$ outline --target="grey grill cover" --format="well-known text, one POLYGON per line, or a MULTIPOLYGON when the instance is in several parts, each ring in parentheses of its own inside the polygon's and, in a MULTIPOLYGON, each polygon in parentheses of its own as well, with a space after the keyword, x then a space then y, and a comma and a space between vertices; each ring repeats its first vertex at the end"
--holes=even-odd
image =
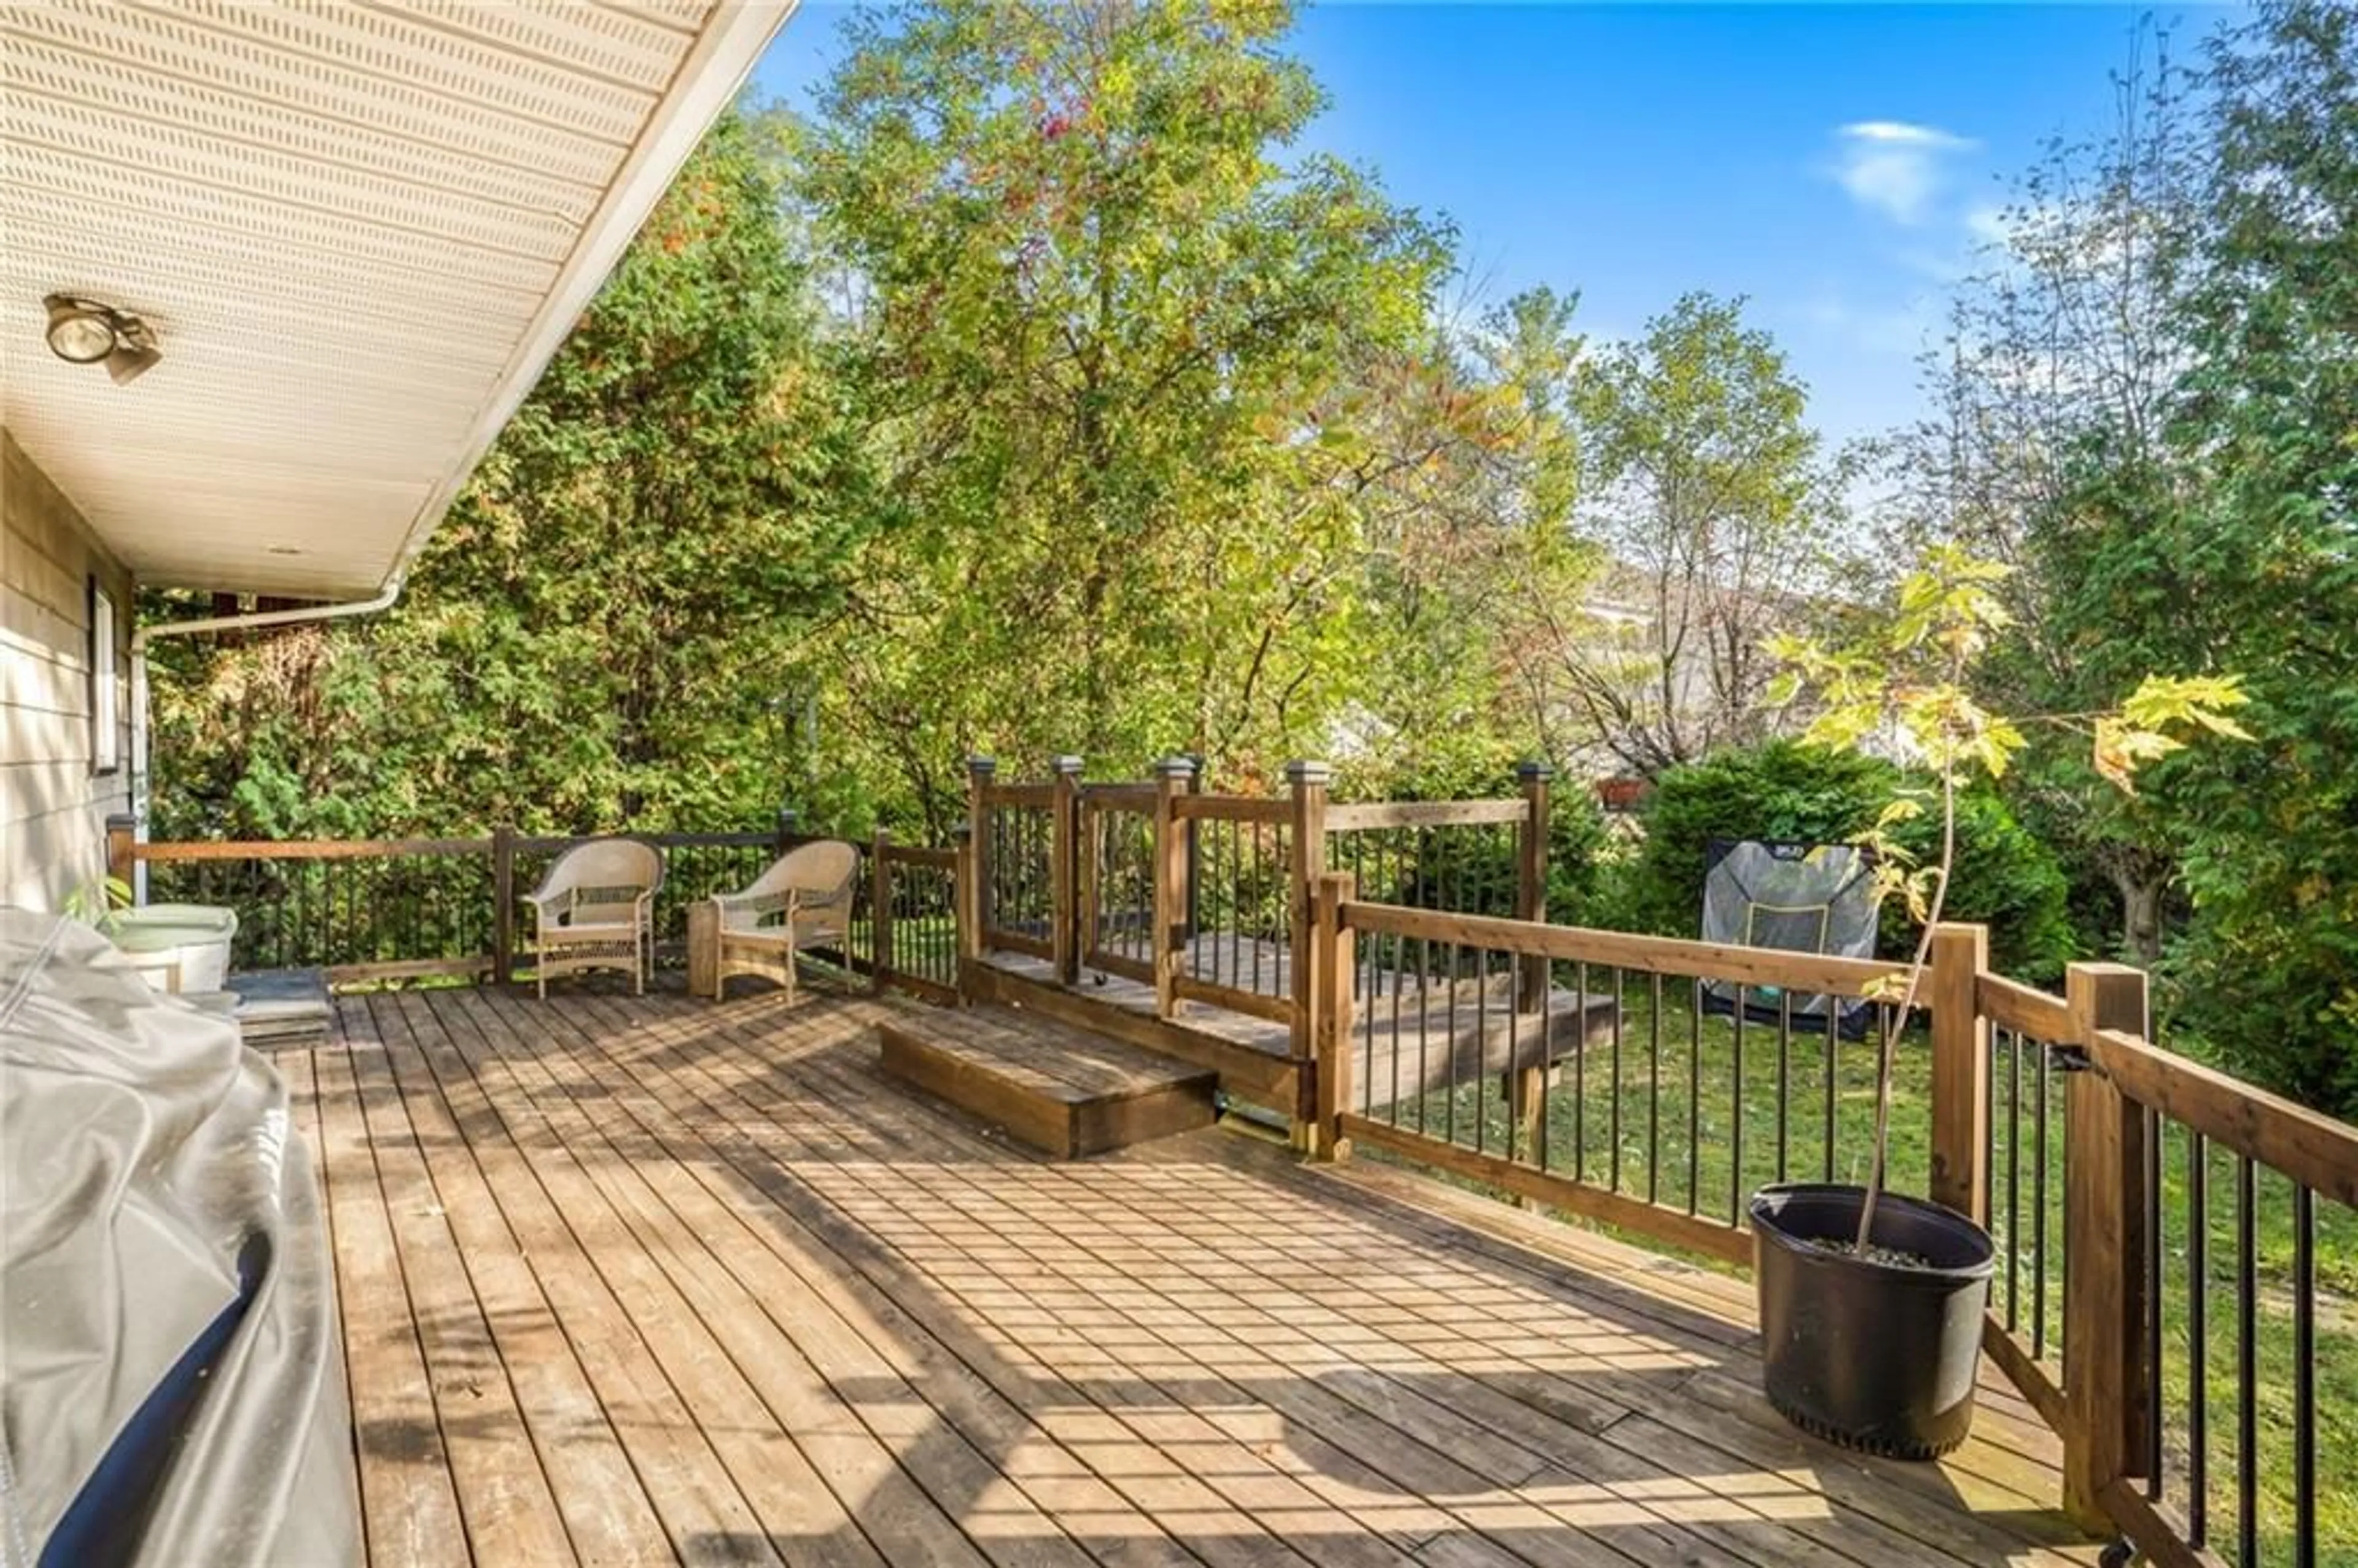
POLYGON ((286 1085, 265 1061, 242 1047, 235 1025, 154 991, 96 932, 42 914, 0 908, 0 1223, 5 1223, 5 1275, 0 1275, 0 1563, 336 1564, 359 1561, 358 1511, 333 1282, 308 1149, 291 1129, 286 1085))
MULTIPOLYGON (((1869 859, 1857 846, 1714 840, 1708 847, 1701 925, 1704 941, 1846 957, 1873 957, 1877 937, 1877 913, 1869 859)), ((1790 1014, 1796 1026, 1823 1031, 1831 1022, 1853 1035, 1865 1030, 1868 1005, 1861 999, 1796 993, 1789 997, 1771 987, 1743 987, 1742 1000, 1747 1017, 1773 1022, 1790 1014)), ((1732 981, 1712 980, 1704 985, 1707 1011, 1732 1015, 1738 1002, 1738 987, 1732 981)))

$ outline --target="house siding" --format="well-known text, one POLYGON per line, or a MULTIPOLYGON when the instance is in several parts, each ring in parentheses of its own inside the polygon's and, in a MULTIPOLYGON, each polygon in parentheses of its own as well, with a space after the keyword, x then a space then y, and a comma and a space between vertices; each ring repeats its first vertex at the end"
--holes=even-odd
POLYGON ((0 903, 54 911, 104 870, 104 824, 108 816, 131 810, 133 796, 129 643, 134 612, 132 576, 102 545, 70 501, 4 430, 0 430, 0 903), (116 769, 105 774, 94 773, 89 664, 91 579, 103 586, 115 605, 116 769))

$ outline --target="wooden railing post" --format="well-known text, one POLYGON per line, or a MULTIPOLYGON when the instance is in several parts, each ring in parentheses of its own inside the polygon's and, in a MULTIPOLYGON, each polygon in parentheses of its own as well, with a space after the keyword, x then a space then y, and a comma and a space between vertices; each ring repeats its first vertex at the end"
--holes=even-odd
POLYGON ((1325 812, 1332 770, 1322 762, 1296 761, 1288 763, 1283 773, 1292 792, 1293 813, 1290 848, 1288 958, 1293 1011, 1291 1046, 1301 1087, 1294 1116, 1296 1144, 1306 1152, 1316 1142, 1309 1130, 1316 1113, 1311 1096, 1314 1076, 1316 993, 1313 957, 1315 936, 1317 880, 1325 870, 1325 812))
MULTIPOLYGON (((1200 820, 1190 817, 1184 824, 1186 879, 1186 895, 1184 911, 1186 936, 1191 943, 1198 933, 1200 923, 1200 820)), ((1193 766, 1186 787, 1189 795, 1200 795, 1206 788, 1206 759, 1202 752, 1183 753, 1193 766)))
POLYGON ((961 822, 953 827, 951 907, 954 930, 954 982, 961 1005, 974 1000, 975 979, 970 971, 979 957, 979 924, 970 903, 977 882, 970 823, 961 822))
MULTIPOLYGON (((1541 924, 1548 919, 1547 898, 1548 852, 1552 766, 1533 759, 1518 764, 1517 776, 1527 810, 1518 830, 1516 918, 1541 924)), ((1549 982, 1548 965, 1543 957, 1528 956, 1520 964, 1518 1011, 1534 1012, 1541 1009, 1549 982)))
MULTIPOLYGON (((2105 1489, 2144 1469, 2142 1433, 2153 1395, 2152 1371, 2143 1357, 2147 1251, 2158 1239, 2147 1233, 2145 1118, 2142 1108, 2083 1060, 2066 1077, 2065 1134, 2063 1468, 2065 1509, 2082 1527, 2104 1531, 2115 1528, 2103 1499, 2105 1489)), ((2077 964, 2067 970, 2066 996, 2075 1044, 2082 1044, 2100 1028, 2145 1034, 2146 977, 2134 968, 2113 964, 2077 964)))
POLYGON ((1931 1141, 1930 1197, 1986 1227, 1988 1193, 1990 1042, 1988 1022, 1979 1010, 1979 978, 1988 968, 1989 938, 1986 925, 1944 922, 1933 931, 1925 997, 1931 1011, 1931 1141))
POLYGON ((493 982, 503 987, 512 983, 515 956, 516 918, 516 892, 514 883, 515 834, 512 826, 503 821, 494 827, 491 841, 494 909, 493 932, 493 982))
POLYGON ((1153 770, 1156 794, 1153 814, 1154 866, 1151 945, 1157 1015, 1165 1019, 1176 1016, 1180 1005, 1176 989, 1186 961, 1189 871, 1185 826, 1175 815, 1175 800, 1188 790, 1195 771, 1193 762, 1185 757, 1172 757, 1157 762, 1153 770))
POLYGON ((886 856, 892 839, 888 830, 881 827, 875 830, 871 857, 871 992, 884 991, 892 955, 892 925, 891 898, 891 876, 886 856))
POLYGON ((986 947, 985 932, 991 917, 990 889, 992 854, 990 811, 983 796, 995 773, 995 762, 990 757, 977 755, 968 758, 968 865, 972 874, 968 880, 964 907, 969 918, 963 924, 968 956, 979 962, 986 947))
POLYGON ((1350 1158, 1350 1143, 1341 1133, 1339 1119, 1349 1108, 1351 1090, 1352 983, 1356 967, 1355 934, 1343 918, 1343 906, 1355 897, 1356 881, 1349 873, 1323 872, 1317 877, 1314 898, 1312 1001, 1309 1009, 1314 1027, 1314 1061, 1304 1069, 1312 1080, 1313 1107, 1308 1152, 1324 1160, 1341 1161, 1350 1158))
POLYGON ((782 857, 794 847, 794 842, 799 832, 799 813, 792 808, 781 807, 775 816, 773 838, 774 853, 782 857))
POLYGON ((1059 982, 1069 986, 1078 983, 1082 946, 1079 927, 1079 864, 1078 812, 1083 758, 1070 754, 1055 757, 1051 762, 1053 794, 1050 853, 1052 957, 1059 982))

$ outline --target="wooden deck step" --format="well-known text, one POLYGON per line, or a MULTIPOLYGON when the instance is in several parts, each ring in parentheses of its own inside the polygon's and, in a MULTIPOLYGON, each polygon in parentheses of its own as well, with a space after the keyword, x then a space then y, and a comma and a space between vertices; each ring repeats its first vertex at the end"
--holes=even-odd
POLYGON ((1078 1158, 1209 1126, 1214 1122, 1217 1074, 1054 1020, 1008 1008, 983 1007, 904 1014, 878 1023, 883 1072, 1004 1130, 1012 1139, 1058 1158, 1078 1158))

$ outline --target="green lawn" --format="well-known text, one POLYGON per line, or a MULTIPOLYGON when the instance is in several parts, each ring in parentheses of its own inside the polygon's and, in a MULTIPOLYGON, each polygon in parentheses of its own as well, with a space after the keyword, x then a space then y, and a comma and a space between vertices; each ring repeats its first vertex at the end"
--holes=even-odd
MULTIPOLYGON (((1872 1153, 1876 1044, 1794 1031, 1780 1046, 1778 1026, 1697 1015, 1690 986, 1633 975, 1626 979, 1621 1029, 1559 1072, 1545 1106, 1544 1162, 1549 1169, 1679 1210, 1727 1221, 1755 1187, 1778 1179, 1864 1181, 1872 1153)), ((2051 1074, 2046 1090, 2045 1289, 2039 1288, 2038 1052, 2023 1050, 2018 1101, 2007 1055, 1998 1057, 1994 1145, 1994 1230, 2001 1250, 1992 1304, 2027 1341, 2042 1315, 2046 1355, 2057 1357, 2061 1325, 2063 1076, 2051 1074)), ((2358 1212, 2320 1201, 2316 1214, 2318 1461, 2321 1563, 2358 1565, 2358 1212)), ((2262 1171, 2255 1185, 2260 1561, 2290 1561, 2294 1340, 2290 1304, 2295 1229, 2290 1184, 2262 1171)), ((2204 1269, 2212 1537, 2232 1562, 2235 1539, 2237 1161, 2208 1149, 2204 1269)), ((2190 1292, 2191 1154, 2184 1130, 2172 1128, 2163 1137, 2162 1225, 2165 1448, 2173 1497, 2183 1498, 2188 1457, 2194 1292, 2190 1292)), ((1930 1159, 1929 1048, 1920 1028, 1900 1036, 1894 1083, 1889 1182, 1899 1192, 1924 1193, 1930 1159)), ((1509 1152, 1510 1117, 1494 1079, 1401 1103, 1398 1121, 1466 1145, 1509 1152)), ((1591 973, 1589 990, 1609 989, 1608 976, 1591 973)), ((1540 1163, 1539 1151, 1513 1147, 1515 1157, 1540 1163)))

